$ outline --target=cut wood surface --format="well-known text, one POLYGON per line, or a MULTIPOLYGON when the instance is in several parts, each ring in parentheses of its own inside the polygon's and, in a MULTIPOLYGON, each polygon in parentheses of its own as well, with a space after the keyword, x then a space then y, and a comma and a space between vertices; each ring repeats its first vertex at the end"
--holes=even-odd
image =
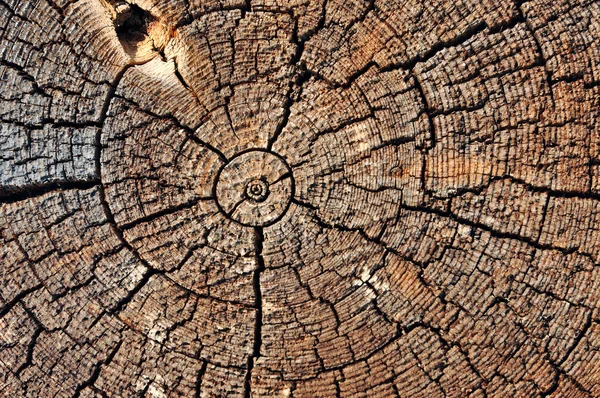
POLYGON ((600 397, 600 1, 577 0, 0 0, 0 397, 556 397, 600 397))

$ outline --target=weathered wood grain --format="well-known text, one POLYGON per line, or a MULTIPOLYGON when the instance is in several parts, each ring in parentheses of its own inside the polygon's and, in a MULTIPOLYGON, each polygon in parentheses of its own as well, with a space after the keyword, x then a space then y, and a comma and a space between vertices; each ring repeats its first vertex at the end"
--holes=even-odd
POLYGON ((407 0, 0 0, 0 397, 10 397, 600 397, 600 3, 594 0, 407 0))

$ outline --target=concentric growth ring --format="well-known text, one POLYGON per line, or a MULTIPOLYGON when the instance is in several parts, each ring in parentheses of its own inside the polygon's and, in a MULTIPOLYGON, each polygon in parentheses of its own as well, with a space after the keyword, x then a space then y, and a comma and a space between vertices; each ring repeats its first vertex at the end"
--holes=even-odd
POLYGON ((0 396, 15 397, 380 397, 600 397, 600 79, 600 3, 595 1, 400 0, 214 1, 148 0, 2 1, 0 13, 0 396))
POLYGON ((232 219, 244 225, 251 226, 265 226, 270 225, 280 219, 287 209, 293 194, 294 184, 291 170, 283 158, 273 153, 260 150, 252 150, 237 155, 222 168, 217 178, 216 189, 216 197, 218 205, 222 212, 232 219))

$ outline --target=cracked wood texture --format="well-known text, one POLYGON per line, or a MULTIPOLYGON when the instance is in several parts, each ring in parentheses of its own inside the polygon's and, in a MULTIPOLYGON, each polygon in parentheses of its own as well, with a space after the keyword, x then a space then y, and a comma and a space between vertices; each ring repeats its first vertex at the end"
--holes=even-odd
POLYGON ((600 2, 589 0, 111 0, 0 0, 0 396, 13 397, 600 397, 600 2))

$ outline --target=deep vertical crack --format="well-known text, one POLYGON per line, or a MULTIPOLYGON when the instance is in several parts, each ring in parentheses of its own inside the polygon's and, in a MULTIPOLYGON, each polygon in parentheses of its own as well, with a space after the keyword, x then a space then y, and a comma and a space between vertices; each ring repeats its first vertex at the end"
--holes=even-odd
POLYGON ((27 349, 25 357, 25 361, 16 369, 15 374, 20 377, 22 372, 33 364, 33 358, 34 350, 36 346, 38 338, 45 330, 41 324, 37 324, 36 320, 36 328, 27 347, 27 349))
POLYGON ((195 387, 195 396, 196 398, 200 398, 201 396, 201 388, 203 379, 206 372, 207 367, 208 363, 207 362, 203 362, 201 367, 197 374, 197 377, 195 387))
POLYGON ((291 114, 291 108, 296 101, 301 97, 303 86, 309 80, 310 76, 304 64, 301 60, 305 49, 305 43, 319 30, 323 28, 325 16, 324 15, 325 9, 323 5, 323 14, 315 31, 303 37, 299 36, 299 22, 297 18, 294 18, 294 26, 290 43, 296 46, 295 51, 289 63, 298 70, 294 80, 290 80, 286 96, 286 100, 283 106, 284 111, 281 121, 277 126, 274 133, 269 139, 267 145, 267 150, 271 151, 273 146, 289 123, 289 119, 291 114), (294 93, 294 88, 298 89, 295 100, 294 93))
POLYGON ((99 121, 99 125, 96 137, 96 150, 95 157, 97 178, 100 182, 98 187, 99 197, 104 213, 114 232, 125 248, 129 250, 146 267, 146 271, 140 280, 132 290, 122 299, 117 304, 110 312, 117 313, 121 311, 133 298, 150 280, 152 276, 159 272, 153 270, 147 262, 141 257, 137 251, 125 238, 123 234, 123 230, 118 226, 111 209, 106 199, 106 195, 102 181, 102 165, 101 161, 102 147, 101 140, 102 132, 108 113, 112 99, 114 98, 119 85, 123 77, 128 70, 136 64, 128 64, 123 67, 115 77, 105 101, 99 121))
POLYGON ((95 139, 96 146, 95 151, 95 166, 97 178, 101 181, 101 158, 102 148, 101 139, 103 127, 108 115, 110 104, 115 95, 119 85, 124 75, 135 64, 127 64, 118 72, 113 81, 105 99, 99 120, 98 121, 98 126, 95 139))
POLYGON ((90 377, 77 387, 73 396, 73 398, 77 398, 80 397, 81 393, 85 388, 90 387, 96 382, 100 375, 103 366, 109 365, 112 361, 121 347, 123 343, 122 339, 116 345, 109 353, 106 359, 101 360, 96 363, 90 376, 90 377))
POLYGON ((257 267, 254 272, 253 283, 255 298, 256 317, 255 321, 253 350, 252 355, 248 357, 247 371, 244 384, 244 397, 249 398, 251 391, 251 379, 252 373, 256 359, 262 354, 260 354, 262 343, 262 326, 263 322, 262 303, 262 293, 260 283, 260 278, 263 271, 265 270, 264 259, 262 255, 263 249, 264 236, 262 227, 255 227, 255 249, 256 253, 257 267))

